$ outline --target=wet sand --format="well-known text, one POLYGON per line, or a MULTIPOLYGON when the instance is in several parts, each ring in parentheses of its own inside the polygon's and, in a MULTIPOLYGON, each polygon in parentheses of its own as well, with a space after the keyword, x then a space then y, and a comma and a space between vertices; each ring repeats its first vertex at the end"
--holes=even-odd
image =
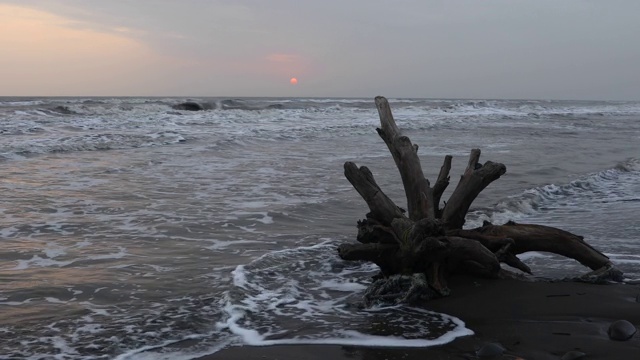
POLYGON ((586 354, 585 360, 604 359, 611 360, 640 358, 640 332, 628 341, 611 341, 607 334, 610 323, 624 318, 640 329, 640 285, 597 285, 573 282, 526 282, 514 280, 499 280, 468 278, 464 277, 450 280, 451 297, 429 302, 425 307, 435 311, 453 315, 463 320, 476 335, 459 338, 446 345, 427 348, 391 348, 321 345, 302 345, 257 347, 245 346, 228 348, 199 360, 241 360, 249 359, 272 360, 296 360, 300 359, 317 360, 402 360, 477 359, 476 353, 485 343, 496 342, 508 350, 501 356, 481 359, 521 359, 534 360, 561 359, 568 351, 578 351, 586 354))

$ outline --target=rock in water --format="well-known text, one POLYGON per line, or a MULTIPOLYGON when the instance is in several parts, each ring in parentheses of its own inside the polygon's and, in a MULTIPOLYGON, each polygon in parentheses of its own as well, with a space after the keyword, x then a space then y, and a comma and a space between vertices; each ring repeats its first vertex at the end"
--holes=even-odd
POLYGON ((204 110, 203 106, 195 102, 189 102, 186 102, 175 105, 172 106, 173 109, 180 110, 195 111, 199 111, 204 110))
POLYGON ((608 330, 608 334, 611 340, 624 341, 631 339, 637 331, 636 327, 628 321, 624 320, 620 320, 613 322, 610 326, 608 330))
POLYGON ((479 358, 490 358, 498 356, 503 354, 506 350, 501 344, 497 343, 488 343, 484 345, 483 345, 476 353, 479 358))
POLYGON ((561 357, 561 360, 575 360, 580 359, 586 356, 586 354, 582 352, 578 351, 570 351, 566 353, 561 357))
POLYGON ((52 110, 55 112, 62 114, 74 114, 76 113, 68 108, 69 107, 63 106, 57 106, 52 110))

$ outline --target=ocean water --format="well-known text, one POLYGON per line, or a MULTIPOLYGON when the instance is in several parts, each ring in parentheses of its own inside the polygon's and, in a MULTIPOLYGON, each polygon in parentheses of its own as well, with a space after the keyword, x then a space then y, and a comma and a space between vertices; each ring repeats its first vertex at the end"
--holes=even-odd
MULTIPOLYGON (((357 304, 376 269, 375 265, 340 261, 335 248, 341 243, 355 241, 356 223, 367 211, 366 205, 342 174, 345 160, 370 167, 384 191, 402 206, 405 202, 400 178, 385 145, 374 131, 379 122, 373 99, 191 99, 207 106, 207 111, 192 112, 172 109, 185 98, 0 98, 0 358, 7 359, 193 359, 227 347, 278 344, 333 344, 375 346, 430 346, 472 333, 461 319, 415 307, 361 309, 357 304)), ((389 99, 399 126, 420 148, 419 152, 427 177, 434 179, 446 154, 454 155, 450 193, 465 165, 471 148, 482 148, 482 159, 505 163, 508 172, 478 196, 465 225, 472 228, 487 219, 499 224, 510 220, 556 226, 584 236, 588 242, 608 255, 630 280, 640 279, 640 102, 615 102, 389 99)), ((538 277, 555 278, 580 275, 588 271, 577 262, 543 253, 529 253, 522 256, 538 277)))

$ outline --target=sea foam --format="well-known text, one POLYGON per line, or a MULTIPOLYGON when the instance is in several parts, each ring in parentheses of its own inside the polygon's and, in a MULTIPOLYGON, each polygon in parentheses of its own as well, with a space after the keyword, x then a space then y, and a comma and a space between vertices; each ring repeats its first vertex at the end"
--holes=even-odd
POLYGON ((375 269, 368 264, 345 264, 333 254, 334 245, 332 241, 324 241, 319 244, 269 252, 244 265, 237 266, 232 272, 235 289, 227 294, 228 299, 224 308, 226 319, 217 323, 217 328, 234 336, 243 344, 257 346, 284 344, 327 344, 373 346, 416 347, 434 346, 449 342, 458 337, 473 334, 461 320, 451 316, 417 308, 399 306, 384 308, 362 309, 357 304, 365 288, 367 279, 375 269), (330 280, 325 277, 326 272, 333 272, 334 279, 330 280))

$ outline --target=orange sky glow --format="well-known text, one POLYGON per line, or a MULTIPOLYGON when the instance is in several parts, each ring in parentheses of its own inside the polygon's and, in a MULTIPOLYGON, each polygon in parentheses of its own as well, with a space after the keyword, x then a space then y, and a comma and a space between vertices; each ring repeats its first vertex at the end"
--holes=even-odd
POLYGON ((270 53, 261 58, 231 59, 205 57, 171 56, 157 53, 148 45, 132 36, 137 30, 121 27, 103 31, 93 30, 86 24, 42 11, 19 6, 0 4, 0 48, 4 50, 0 60, 0 74, 3 84, 0 88, 0 96, 33 95, 102 95, 106 96, 122 94, 133 95, 148 95, 151 89, 170 95, 190 94, 191 85, 201 82, 217 83, 217 77, 248 87, 265 88, 280 83, 278 79, 289 74, 307 72, 309 65, 301 56, 293 53, 270 53), (189 73, 202 75, 196 77, 184 76, 189 73))
POLYGON ((0 76, 4 84, 0 90, 0 95, 8 95, 32 92, 37 87, 43 95, 54 94, 68 95, 85 93, 97 87, 104 93, 115 92, 136 85, 122 81, 143 70, 144 63, 150 60, 152 55, 149 49, 142 44, 123 36, 73 27, 79 25, 67 19, 44 12, 10 5, 0 5, 0 46, 3 50, 3 55, 0 59, 0 76))

